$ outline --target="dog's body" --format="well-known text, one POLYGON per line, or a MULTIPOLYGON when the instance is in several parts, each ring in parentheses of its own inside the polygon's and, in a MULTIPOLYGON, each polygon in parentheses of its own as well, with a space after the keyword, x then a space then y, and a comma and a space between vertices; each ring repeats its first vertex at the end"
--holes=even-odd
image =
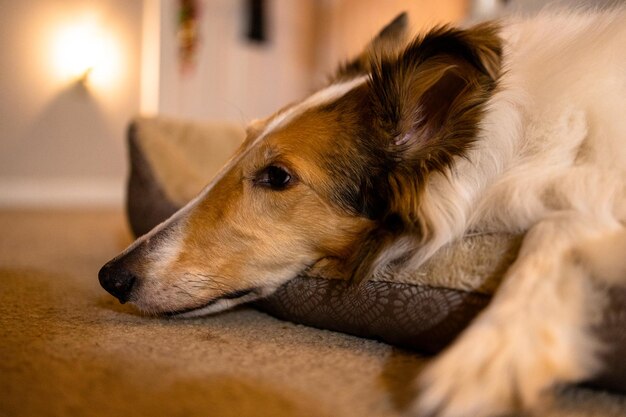
POLYGON ((359 281, 385 266, 414 267, 432 255, 437 249, 471 231, 528 232, 518 258, 490 306, 423 375, 416 412, 450 416, 482 416, 533 406, 542 392, 554 384, 581 381, 598 369, 597 358, 601 346, 588 331, 603 304, 595 283, 626 282, 626 232, 626 118, 626 10, 593 13, 548 13, 529 20, 484 24, 467 30, 439 29, 410 42, 402 41, 404 18, 397 19, 376 38, 363 55, 341 68, 329 86, 302 102, 251 125, 246 142, 213 182, 191 203, 105 266, 99 275, 103 286, 122 301, 130 300, 147 311, 195 315, 211 313, 270 293, 281 284, 323 259, 359 281))

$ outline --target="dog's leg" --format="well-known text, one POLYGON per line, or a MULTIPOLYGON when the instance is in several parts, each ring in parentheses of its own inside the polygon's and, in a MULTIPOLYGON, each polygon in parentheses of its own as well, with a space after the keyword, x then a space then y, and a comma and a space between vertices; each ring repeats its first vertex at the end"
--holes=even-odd
POLYGON ((556 384, 580 381, 592 375, 598 366, 596 358, 600 344, 589 332, 589 327, 599 316, 603 299, 595 289, 589 272, 577 253, 580 243, 613 236, 622 226, 612 220, 602 221, 587 219, 574 213, 555 215, 535 225, 527 234, 517 260, 508 271, 504 282, 489 306, 456 341, 428 367, 419 379, 421 391, 415 407, 416 415, 447 417, 484 416, 496 415, 519 408, 531 408, 546 389, 556 384))
POLYGON ((626 278, 626 262, 624 258, 626 254, 626 230, 621 230, 601 239, 592 240, 580 246, 577 253, 581 260, 587 267, 594 277, 598 277, 609 284, 618 284, 623 283, 626 278))

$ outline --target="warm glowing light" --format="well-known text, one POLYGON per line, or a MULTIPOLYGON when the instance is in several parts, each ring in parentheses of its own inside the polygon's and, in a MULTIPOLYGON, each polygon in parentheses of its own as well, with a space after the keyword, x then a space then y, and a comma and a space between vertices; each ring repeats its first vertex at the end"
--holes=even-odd
POLYGON ((107 86, 118 76, 120 68, 119 50, 113 38, 107 34, 99 27, 94 19, 84 19, 64 27, 58 32, 54 42, 54 60, 58 75, 66 81, 79 81, 100 86, 107 86))

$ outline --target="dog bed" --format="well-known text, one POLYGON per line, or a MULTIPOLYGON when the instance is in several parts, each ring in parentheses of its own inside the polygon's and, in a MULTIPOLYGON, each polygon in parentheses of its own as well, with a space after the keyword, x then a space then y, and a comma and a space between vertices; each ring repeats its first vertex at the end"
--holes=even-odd
MULTIPOLYGON (((358 285, 318 273, 298 276, 278 289, 272 296, 254 303, 256 307, 279 318, 307 325, 380 340, 401 347, 425 353, 436 353, 452 341, 488 303, 496 289, 504 272, 516 257, 523 237, 501 234, 474 234, 443 248, 417 271, 401 274, 382 274, 358 285)), ((130 172, 127 193, 127 210, 130 226, 136 236, 140 236, 168 217, 192 198, 202 188, 234 151, 245 135, 241 128, 225 123, 197 123, 157 117, 136 119, 131 123, 128 133, 130 172)), ((608 288, 610 302, 604 311, 602 322, 595 330, 609 348, 604 353, 605 370, 588 384, 626 393, 626 287, 608 288)))

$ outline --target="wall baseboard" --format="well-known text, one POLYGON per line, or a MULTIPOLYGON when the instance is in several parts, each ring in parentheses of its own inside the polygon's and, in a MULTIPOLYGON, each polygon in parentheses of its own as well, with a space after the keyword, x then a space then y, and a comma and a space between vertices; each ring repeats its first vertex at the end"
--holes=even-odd
POLYGON ((42 179, 28 178, 0 178, 0 208, 58 208, 87 207, 96 208, 101 207, 106 208, 123 207, 125 199, 125 179, 87 178, 82 179, 70 178, 46 178, 42 179))

